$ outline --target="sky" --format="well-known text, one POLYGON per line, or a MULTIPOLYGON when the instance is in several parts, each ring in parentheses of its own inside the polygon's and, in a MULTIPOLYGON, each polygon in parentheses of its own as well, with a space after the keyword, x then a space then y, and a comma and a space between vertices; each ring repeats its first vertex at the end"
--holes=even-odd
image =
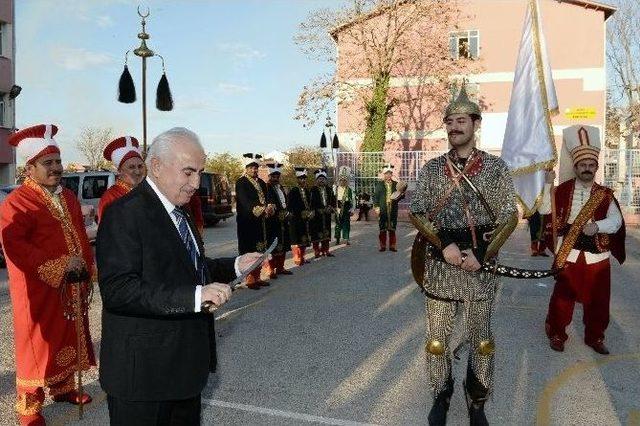
POLYGON ((138 101, 133 104, 117 103, 117 84, 123 69, 125 52, 139 46, 140 19, 136 10, 138 3, 148 7, 151 13, 147 22, 148 46, 164 57, 175 106, 171 113, 155 110, 155 90, 162 73, 161 60, 152 57, 147 66, 148 143, 157 134, 175 126, 187 127, 198 133, 207 153, 228 151, 233 153, 282 151, 297 145, 318 145, 323 122, 308 130, 293 119, 297 97, 304 85, 317 75, 330 70, 329 65, 308 60, 292 42, 298 26, 310 12, 318 8, 339 6, 339 0, 150 0, 141 2, 129 0, 17 0, 16 4, 16 83, 24 89, 16 100, 16 127, 23 128, 33 124, 52 123, 60 127, 57 137, 65 162, 83 162, 82 156, 75 148, 75 141, 83 127, 112 127, 115 135, 132 134, 142 142, 141 59, 129 54, 129 68, 136 83, 138 101))

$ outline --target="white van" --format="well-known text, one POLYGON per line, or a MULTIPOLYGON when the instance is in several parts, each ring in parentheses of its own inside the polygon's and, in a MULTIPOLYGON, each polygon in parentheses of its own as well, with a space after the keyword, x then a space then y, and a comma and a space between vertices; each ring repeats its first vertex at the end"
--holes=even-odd
POLYGON ((91 171, 87 172, 72 172, 63 174, 61 184, 65 187, 71 190, 76 194, 81 205, 92 205, 96 210, 101 197, 107 189, 115 183, 116 177, 115 173, 108 171, 91 171))

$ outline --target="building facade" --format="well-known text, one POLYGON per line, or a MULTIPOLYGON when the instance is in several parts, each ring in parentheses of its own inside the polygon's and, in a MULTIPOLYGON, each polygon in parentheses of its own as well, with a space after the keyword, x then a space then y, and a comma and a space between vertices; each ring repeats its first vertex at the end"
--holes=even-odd
MULTIPOLYGON (((578 123, 599 126, 604 136, 606 103, 606 19, 616 11, 613 7, 592 1, 570 0, 538 0, 541 10, 543 29, 559 103, 559 114, 552 118, 557 145, 562 142, 562 129, 578 123)), ((440 35, 449 39, 450 57, 455 60, 462 56, 473 58, 481 70, 476 74, 467 76, 471 94, 482 100, 485 107, 479 145, 482 149, 494 151, 501 149, 527 2, 523 0, 464 0, 460 5, 467 18, 447 34, 440 35)), ((430 118, 429 129, 406 125, 409 123, 426 123, 421 119, 406 120, 393 113, 388 121, 385 149, 397 151, 426 151, 447 149, 446 136, 438 122, 441 118, 440 114, 430 118)), ((342 150, 358 152, 364 136, 364 119, 362 107, 356 103, 343 100, 337 105, 338 131, 342 150)), ((355 67, 353 62, 358 55, 348 54, 350 46, 344 46, 338 30, 334 35, 338 50, 338 76, 355 67)), ((397 90, 409 90, 421 80, 420 76, 392 76, 390 84, 390 97, 397 90)), ((373 13, 371 19, 379 19, 373 13)), ((364 75, 360 83, 367 79, 364 75)))
POLYGON ((20 90, 15 85, 15 51, 14 0, 0 0, 0 184, 13 184, 15 180, 15 150, 9 145, 7 141, 15 126, 15 98, 20 90))

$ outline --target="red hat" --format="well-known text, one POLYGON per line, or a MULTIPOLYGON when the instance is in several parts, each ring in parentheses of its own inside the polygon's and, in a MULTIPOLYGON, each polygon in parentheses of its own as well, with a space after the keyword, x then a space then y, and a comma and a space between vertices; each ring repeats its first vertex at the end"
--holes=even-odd
POLYGON ((139 142, 134 136, 124 136, 114 140, 107 145, 103 153, 105 159, 112 162, 118 170, 127 159, 137 157, 141 159, 143 158, 139 149, 139 142))
POLYGON ((27 163, 31 163, 42 156, 54 153, 60 154, 60 150, 53 137, 58 131, 57 126, 50 124, 42 124, 23 129, 10 136, 8 143, 16 148, 16 153, 19 159, 23 160, 27 163))

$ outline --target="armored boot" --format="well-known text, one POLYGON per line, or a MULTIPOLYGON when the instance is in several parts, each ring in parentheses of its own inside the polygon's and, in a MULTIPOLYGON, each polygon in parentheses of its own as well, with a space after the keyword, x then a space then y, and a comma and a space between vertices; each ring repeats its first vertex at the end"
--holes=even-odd
POLYGON ((435 396, 433 404, 428 416, 428 424, 431 426, 442 426, 446 425, 446 418, 454 388, 454 383, 453 379, 449 378, 447 383, 447 387, 437 395, 435 396))
POLYGON ((489 390, 481 384, 469 366, 467 372, 467 378, 463 384, 468 411, 469 416, 470 426, 488 426, 488 422, 484 410, 484 405, 487 399, 489 390))

